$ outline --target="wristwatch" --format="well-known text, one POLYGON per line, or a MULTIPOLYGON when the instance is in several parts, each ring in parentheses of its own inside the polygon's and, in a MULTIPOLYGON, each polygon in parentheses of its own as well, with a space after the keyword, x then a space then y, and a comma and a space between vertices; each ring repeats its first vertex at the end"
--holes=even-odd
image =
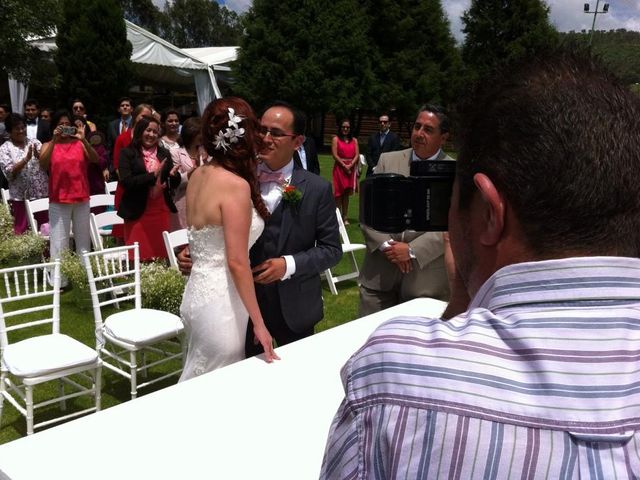
POLYGON ((417 258, 412 247, 410 245, 409 248, 409 255, 410 259, 415 259, 417 258))

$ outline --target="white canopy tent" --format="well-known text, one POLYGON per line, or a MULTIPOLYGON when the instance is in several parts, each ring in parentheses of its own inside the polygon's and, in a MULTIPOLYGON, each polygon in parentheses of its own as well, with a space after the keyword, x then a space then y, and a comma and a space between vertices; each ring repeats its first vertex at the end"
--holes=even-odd
MULTIPOLYGON (((209 102, 222 96, 216 80, 215 71, 227 72, 231 69, 226 65, 237 58, 238 47, 212 47, 181 49, 125 19, 127 30, 127 38, 132 44, 132 51, 131 60, 134 64, 139 75, 143 78, 147 78, 164 83, 179 85, 195 84, 195 89, 199 109, 201 113, 209 102)), ((13 112, 22 112, 24 100, 27 96, 28 86, 9 78, 9 87, 13 112)), ((45 51, 52 51, 56 49, 55 37, 34 40, 32 44, 45 51)))

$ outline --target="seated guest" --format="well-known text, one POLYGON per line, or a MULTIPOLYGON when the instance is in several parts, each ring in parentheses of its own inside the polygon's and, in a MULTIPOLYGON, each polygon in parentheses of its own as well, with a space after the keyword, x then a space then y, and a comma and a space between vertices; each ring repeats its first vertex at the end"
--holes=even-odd
POLYGON ((85 138, 82 122, 72 125, 73 117, 65 110, 59 110, 52 115, 53 137, 51 141, 43 145, 40 157, 40 165, 49 172, 49 195, 50 255, 52 259, 60 258, 63 251, 68 249, 72 224, 76 252, 79 256, 84 251, 90 251, 89 216, 90 212, 89 201, 90 193, 88 175, 89 163, 98 163, 98 157, 95 151, 85 138))
POLYGON ((171 155, 174 166, 177 166, 181 176, 181 182, 174 194, 174 200, 178 213, 171 216, 171 231, 187 228, 186 215, 186 200, 185 196, 189 177, 193 170, 207 160, 207 155, 202 146, 201 120, 197 117, 191 117, 184 122, 181 135, 183 146, 176 149, 170 150, 171 155))
POLYGON ((168 150, 159 145, 160 123, 152 117, 144 116, 135 124, 132 144, 120 152, 119 175, 124 191, 117 214, 124 219, 124 239, 126 245, 131 245, 138 241, 141 260, 150 260, 167 256, 162 235, 163 230, 169 230, 169 212, 177 213, 170 191, 181 183, 178 167, 174 167, 168 150))
POLYGON ((331 428, 321 474, 322 479, 371 478, 502 478, 640 478, 640 400, 638 358, 640 351, 640 147, 640 99, 583 52, 549 51, 485 81, 461 110, 460 146, 449 221, 449 236, 457 273, 452 279, 452 301, 443 319, 396 318, 379 327, 342 370, 346 395, 331 428))
MULTIPOLYGON (((48 178, 46 173, 39 164, 38 157, 42 144, 36 139, 27 139, 26 134, 26 125, 24 117, 18 114, 9 114, 5 120, 5 124, 10 139, 0 146, 0 168, 8 180, 8 186, 10 195, 9 206, 14 219, 14 234, 23 234, 29 227, 24 200, 31 200, 48 197, 48 178)), ((48 216, 47 212, 38 212, 35 217, 39 224, 46 223, 48 216)))

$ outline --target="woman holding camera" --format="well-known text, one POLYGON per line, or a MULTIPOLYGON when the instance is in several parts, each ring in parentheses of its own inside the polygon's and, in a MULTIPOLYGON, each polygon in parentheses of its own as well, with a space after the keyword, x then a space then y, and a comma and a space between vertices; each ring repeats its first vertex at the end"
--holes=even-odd
POLYGON ((72 125, 73 118, 67 110, 59 110, 52 115, 53 136, 51 141, 43 145, 40 157, 40 166, 49 172, 49 191, 50 255, 52 259, 60 258, 62 251, 68 248, 72 223, 73 227, 76 254, 80 254, 84 251, 90 251, 89 212, 89 199, 90 195, 88 175, 89 162, 97 163, 99 159, 93 148, 85 138, 83 122, 79 121, 72 125))
MULTIPOLYGON (((30 200, 48 197, 48 180, 46 172, 41 169, 38 160, 41 144, 37 139, 28 139, 26 135, 26 123, 23 115, 12 113, 4 121, 10 140, 0 145, 0 168, 8 180, 10 197, 9 204, 14 220, 14 234, 23 234, 29 227, 24 200, 30 200)), ((35 216, 39 223, 47 223, 47 212, 40 212, 35 216)))

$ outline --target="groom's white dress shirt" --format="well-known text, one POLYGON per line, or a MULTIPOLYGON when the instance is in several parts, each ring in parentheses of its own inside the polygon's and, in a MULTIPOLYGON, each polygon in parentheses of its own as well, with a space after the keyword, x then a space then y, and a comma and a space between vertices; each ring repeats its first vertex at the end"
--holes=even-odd
MULTIPOLYGON (((274 171, 270 169, 263 163, 258 166, 258 172, 263 171, 270 173, 280 173, 283 179, 282 183, 274 181, 260 183, 261 196, 266 205, 269 212, 273 213, 282 200, 282 191, 283 183, 289 183, 293 173, 294 164, 293 159, 282 168, 274 171)), ((285 280, 289 278, 295 273, 296 269, 295 261, 292 255, 283 255, 286 263, 286 271, 281 280, 285 280)))

